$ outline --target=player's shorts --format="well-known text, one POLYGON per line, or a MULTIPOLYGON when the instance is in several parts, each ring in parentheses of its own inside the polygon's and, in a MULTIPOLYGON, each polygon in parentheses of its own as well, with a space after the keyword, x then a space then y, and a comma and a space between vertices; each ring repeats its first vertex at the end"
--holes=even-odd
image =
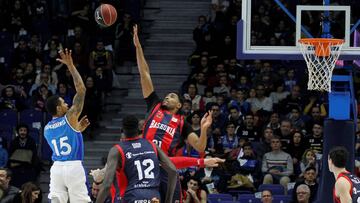
POLYGON ((51 202, 62 203, 67 203, 70 198, 70 202, 79 203, 85 203, 92 202, 88 194, 88 189, 86 183, 86 176, 84 168, 81 161, 55 161, 50 170, 50 192, 47 198, 51 199, 51 202))
POLYGON ((143 188, 141 189, 136 189, 128 191, 125 193, 123 198, 122 199, 122 203, 151 203, 152 198, 156 198, 160 200, 160 197, 159 188, 143 189, 143 188))
MULTIPOLYGON (((167 172, 161 168, 160 171, 160 189, 161 199, 164 200, 165 200, 166 196, 168 179, 167 172)), ((178 178, 176 185, 176 186, 173 197, 173 202, 171 203, 181 203, 182 201, 181 184, 179 179, 178 178)), ((163 200, 162 203, 165 203, 163 200)))

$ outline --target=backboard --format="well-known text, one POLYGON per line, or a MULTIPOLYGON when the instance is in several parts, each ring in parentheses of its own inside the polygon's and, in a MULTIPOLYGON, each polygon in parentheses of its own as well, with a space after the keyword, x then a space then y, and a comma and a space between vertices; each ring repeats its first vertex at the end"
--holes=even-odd
POLYGON ((279 60, 283 59, 294 60, 303 60, 300 50, 298 40, 302 38, 336 38, 345 40, 339 59, 348 60, 358 59, 360 55, 360 38, 358 28, 360 21, 360 5, 358 0, 296 0, 292 1, 278 0, 242 0, 242 19, 238 22, 237 37, 237 57, 240 59, 270 59, 279 60))

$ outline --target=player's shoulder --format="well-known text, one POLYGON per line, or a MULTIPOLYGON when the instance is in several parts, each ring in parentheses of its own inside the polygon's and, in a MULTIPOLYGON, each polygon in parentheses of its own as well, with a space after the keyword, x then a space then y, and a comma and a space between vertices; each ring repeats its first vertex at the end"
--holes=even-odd
POLYGON ((351 185, 351 184, 347 177, 343 176, 342 176, 338 178, 335 183, 335 187, 337 191, 341 191, 343 190, 348 191, 350 189, 351 185))

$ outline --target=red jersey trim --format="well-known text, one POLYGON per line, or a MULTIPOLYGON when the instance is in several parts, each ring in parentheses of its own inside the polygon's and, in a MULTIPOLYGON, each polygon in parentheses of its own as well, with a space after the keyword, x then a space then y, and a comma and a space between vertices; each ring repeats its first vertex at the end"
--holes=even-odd
MULTIPOLYGON (((151 114, 148 116, 144 123, 142 131, 143 133, 143 137, 146 138, 146 136, 144 132, 145 132, 145 128, 147 123, 148 123, 151 118, 153 118, 153 117, 159 108, 160 108, 161 104, 162 103, 158 103, 152 110, 151 114)), ((153 139, 154 138, 150 139, 153 140, 153 139)))
POLYGON ((121 166, 120 170, 122 171, 124 169, 125 163, 125 156, 123 151, 120 145, 116 144, 118 145, 115 145, 115 146, 118 150, 121 156, 121 160, 122 158, 121 162, 121 166))
MULTIPOLYGON (((351 180, 350 181, 349 177, 348 177, 343 174, 350 174, 350 172, 346 171, 345 172, 338 174, 337 179, 336 177, 336 181, 340 178, 342 177, 346 179, 350 184, 350 187, 349 192, 350 196, 352 196, 352 192, 353 184, 351 180)), ((341 203, 340 198, 336 196, 335 185, 334 188, 333 193, 334 199, 336 202, 337 203, 341 203)))
POLYGON ((134 137, 128 138, 121 138, 120 141, 128 141, 137 140, 143 137, 140 136, 142 135, 139 135, 134 137))

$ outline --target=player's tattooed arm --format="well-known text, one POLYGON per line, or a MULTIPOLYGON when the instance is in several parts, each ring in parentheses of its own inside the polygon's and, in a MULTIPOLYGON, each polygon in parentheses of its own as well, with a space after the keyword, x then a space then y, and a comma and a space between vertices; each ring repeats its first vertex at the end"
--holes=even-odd
POLYGON ((121 160, 117 149, 114 145, 114 147, 112 147, 108 155, 106 168, 105 175, 103 182, 96 200, 96 203, 103 203, 107 197, 109 193, 109 191, 114 179, 117 167, 120 166, 121 166, 121 160))
POLYGON ((156 146, 158 153, 159 160, 161 164, 161 166, 168 174, 168 181, 166 197, 165 202, 172 202, 172 198, 175 190, 177 179, 177 173, 175 165, 172 162, 166 154, 157 146, 156 146))
POLYGON ((82 79, 73 62, 72 55, 71 57, 72 51, 70 50, 66 49, 64 50, 60 50, 59 52, 60 56, 61 57, 56 60, 66 65, 68 68, 73 78, 74 83, 76 91, 76 93, 73 99, 73 104, 72 106, 67 113, 66 116, 71 126, 77 130, 78 130, 79 126, 78 119, 81 113, 83 108, 86 91, 86 88, 82 79))
POLYGON ((140 41, 138 37, 138 28, 136 24, 133 28, 133 39, 134 45, 136 48, 136 54, 138 69, 140 74, 143 97, 146 98, 154 91, 154 89, 150 73, 149 67, 144 56, 144 54, 141 46, 140 41))

